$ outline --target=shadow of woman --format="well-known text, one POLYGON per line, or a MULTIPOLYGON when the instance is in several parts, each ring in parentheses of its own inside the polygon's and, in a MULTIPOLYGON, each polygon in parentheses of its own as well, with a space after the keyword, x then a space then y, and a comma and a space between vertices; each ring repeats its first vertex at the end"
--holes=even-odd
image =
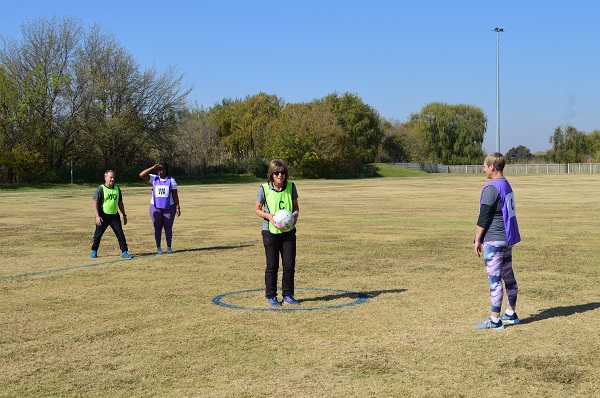
POLYGON ((521 324, 529 323, 555 317, 559 317, 568 316, 575 314, 594 310, 600 308, 600 302, 593 302, 591 303, 578 305, 558 307, 549 308, 541 311, 533 315, 526 318, 521 319, 521 324))
MULTIPOLYGON (((400 293, 405 291, 408 289, 390 289, 388 290, 382 290, 362 292, 341 291, 338 293, 330 294, 322 296, 303 299, 301 300, 302 302, 319 301, 331 301, 344 298, 359 299, 367 299, 376 297, 382 294, 393 293, 400 293)), ((303 290, 308 290, 306 289, 300 289, 303 290)))

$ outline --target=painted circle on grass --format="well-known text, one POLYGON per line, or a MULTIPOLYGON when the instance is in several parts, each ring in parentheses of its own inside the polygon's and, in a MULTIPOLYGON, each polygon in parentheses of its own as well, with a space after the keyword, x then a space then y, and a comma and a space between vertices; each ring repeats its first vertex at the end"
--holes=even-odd
POLYGON ((367 294, 338 289, 316 288, 296 288, 297 291, 322 292, 327 294, 325 296, 317 297, 308 297, 304 299, 299 299, 300 305, 298 306, 283 305, 280 307, 267 307, 265 298, 265 307, 253 307, 237 304, 236 301, 242 301, 244 295, 260 292, 265 292, 263 287, 258 289, 252 289, 236 291, 222 294, 217 296, 212 299, 213 304, 223 307, 232 309, 258 311, 310 311, 328 309, 334 309, 362 304, 370 298, 367 294), (335 301, 343 301, 338 304, 329 304, 321 306, 310 306, 310 302, 324 302, 335 301))

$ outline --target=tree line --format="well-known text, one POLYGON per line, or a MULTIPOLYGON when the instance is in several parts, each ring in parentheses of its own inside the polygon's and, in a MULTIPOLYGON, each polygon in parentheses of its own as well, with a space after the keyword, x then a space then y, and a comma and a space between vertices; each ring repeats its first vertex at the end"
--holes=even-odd
MULTIPOLYGON (((306 103, 287 103, 276 95, 260 93, 241 99, 225 99, 207 109, 186 103, 191 90, 182 86, 183 75, 171 67, 162 73, 153 68, 142 69, 131 54, 110 34, 95 26, 86 31, 77 20, 69 17, 41 18, 22 25, 22 40, 2 37, 0 53, 0 182, 68 182, 72 169, 77 182, 97 181, 105 169, 118 170, 120 179, 135 178, 139 170, 158 161, 169 161, 174 173, 195 176, 213 173, 252 173, 263 177, 267 162, 274 157, 286 159, 295 176, 314 178, 359 175, 367 164, 375 162, 432 162, 448 164, 479 164, 485 157, 482 146, 487 120, 482 110, 472 105, 435 102, 426 105, 403 122, 382 119, 376 110, 354 93, 333 93, 306 103)), ((558 157, 581 149, 569 149, 576 134, 561 131, 553 136, 552 156, 558 157)))
POLYGON ((593 163, 600 162, 600 130, 595 130, 588 134, 575 128, 572 124, 564 126, 557 126, 549 139, 551 147, 548 151, 532 154, 529 148, 522 145, 512 148, 504 155, 509 163, 593 163))

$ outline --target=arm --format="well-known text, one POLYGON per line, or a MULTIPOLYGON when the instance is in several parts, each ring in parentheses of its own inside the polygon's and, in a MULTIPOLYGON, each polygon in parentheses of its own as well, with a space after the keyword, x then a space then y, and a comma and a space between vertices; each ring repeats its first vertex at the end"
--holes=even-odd
POLYGON ((179 200, 178 193, 177 189, 176 189, 171 190, 171 191, 174 203, 175 203, 176 207, 176 216, 179 217, 181 212, 180 211, 180 204, 179 200))
POLYGON ((480 212, 479 217, 477 222, 476 235, 474 240, 474 244, 475 254, 479 257, 482 250, 483 239, 485 232, 491 225, 494 217, 495 207, 493 206, 483 204, 480 208, 480 212))
POLYGON ((475 253, 479 258, 482 251, 483 240, 487 230, 489 229, 492 224, 494 217, 500 198, 499 193, 495 187, 489 185, 483 189, 481 197, 481 203, 479 211, 479 216, 477 222, 476 235, 474 241, 474 247, 475 253))
POLYGON ((146 169, 139 173, 140 178, 145 181, 148 182, 150 181, 150 177, 149 176, 150 172, 158 167, 158 164, 156 164, 146 169))
POLYGON ((99 213, 99 204, 97 200, 94 200, 93 203, 93 207, 95 214, 95 221, 96 225, 100 226, 102 223, 102 219, 99 213))
POLYGON ((292 185, 292 202, 293 206, 292 213, 294 217, 294 226, 297 223, 299 215, 298 194, 296 186, 293 182, 292 185))
POLYGON ((123 216, 123 224, 126 225, 127 223, 127 215, 126 215, 123 201, 122 200, 118 202, 118 206, 120 211, 123 216))
POLYGON ((273 214, 268 213, 264 212, 263 208, 264 204, 259 201, 256 201, 254 210, 256 215, 264 219, 268 219, 273 225, 274 223, 273 214))
POLYGON ((293 201, 293 209, 292 213, 294 216, 294 225, 297 223, 299 215, 299 208, 298 201, 299 200, 295 199, 293 201))
POLYGON ((476 235, 474 241, 474 248, 476 256, 479 257, 482 250, 483 241, 482 243, 482 241, 485 229, 483 227, 477 226, 476 231, 476 235))

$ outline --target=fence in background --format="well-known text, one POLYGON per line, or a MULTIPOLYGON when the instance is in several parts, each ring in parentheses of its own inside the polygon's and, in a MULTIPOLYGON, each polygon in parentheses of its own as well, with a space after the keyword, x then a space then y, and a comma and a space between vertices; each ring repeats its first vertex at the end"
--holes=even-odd
MULTIPOLYGON (((585 174, 600 173, 600 163, 571 163, 567 164, 507 164, 504 169, 504 173, 509 174, 585 174)), ((425 171, 429 173, 445 173, 468 174, 477 174, 483 172, 483 165, 451 165, 451 166, 439 164, 419 163, 394 163, 398 166, 403 166, 415 170, 425 171)))
POLYGON ((421 171, 425 171, 429 173, 449 173, 449 166, 441 164, 421 163, 395 163, 396 166, 401 166, 406 167, 413 170, 421 171))

